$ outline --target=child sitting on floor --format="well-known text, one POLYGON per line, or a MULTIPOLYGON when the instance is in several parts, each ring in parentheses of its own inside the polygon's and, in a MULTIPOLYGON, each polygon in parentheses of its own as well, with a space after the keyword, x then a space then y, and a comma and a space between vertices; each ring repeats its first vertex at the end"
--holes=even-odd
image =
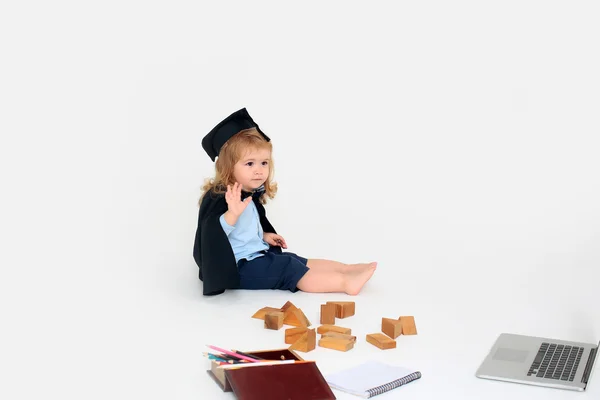
POLYGON ((268 198, 274 198, 278 187, 272 181, 273 172, 272 143, 244 108, 225 118, 203 138, 202 144, 204 149, 215 163, 215 177, 207 181, 203 188, 193 254, 199 269, 199 278, 204 284, 204 295, 222 294, 227 289, 274 289, 310 292, 338 292, 357 295, 376 269, 377 262, 349 265, 334 261, 321 259, 308 259, 291 252, 283 251, 287 246, 285 239, 277 233, 267 218, 264 206, 268 198))

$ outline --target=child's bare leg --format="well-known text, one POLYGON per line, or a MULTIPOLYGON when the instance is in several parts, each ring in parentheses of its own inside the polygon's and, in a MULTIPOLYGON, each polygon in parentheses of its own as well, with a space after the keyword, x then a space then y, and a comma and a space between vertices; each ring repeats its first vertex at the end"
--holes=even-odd
POLYGON ((345 285, 346 283, 345 274, 338 272, 334 272, 320 271, 316 269, 309 269, 297 283, 297 287, 304 292, 320 293, 339 292, 345 292, 345 285))
POLYGON ((339 262, 330 260, 320 259, 309 259, 307 265, 310 269, 316 269, 321 271, 336 272, 348 273, 353 272, 361 272, 366 269, 375 269, 377 264, 376 262, 369 263, 355 264, 346 264, 339 262))
POLYGON ((353 271, 351 266, 327 260, 314 260, 312 259, 308 261, 309 271, 300 279, 297 285, 300 290, 307 292, 340 292, 355 295, 359 293, 363 286, 370 278, 375 270, 376 263, 366 264, 366 267, 360 270, 353 271))
POLYGON ((377 266, 377 262, 372 262, 370 263, 363 263, 353 264, 349 264, 349 268, 350 267, 352 272, 361 271, 365 269, 370 269, 375 270, 377 266))

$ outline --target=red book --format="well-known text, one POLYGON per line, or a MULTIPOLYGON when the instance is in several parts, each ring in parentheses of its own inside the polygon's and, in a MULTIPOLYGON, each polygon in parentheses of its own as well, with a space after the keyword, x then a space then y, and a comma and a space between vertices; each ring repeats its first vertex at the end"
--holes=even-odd
POLYGON ((336 398, 314 361, 294 361, 296 362, 271 365, 258 365, 254 362, 252 366, 243 366, 225 369, 225 376, 238 400, 332 400, 336 398))

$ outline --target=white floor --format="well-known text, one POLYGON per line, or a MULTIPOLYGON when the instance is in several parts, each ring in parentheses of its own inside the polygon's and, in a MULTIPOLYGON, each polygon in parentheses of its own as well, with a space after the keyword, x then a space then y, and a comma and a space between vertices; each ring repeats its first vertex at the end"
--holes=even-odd
MULTIPOLYGON (((313 352, 301 353, 302 358, 316 360, 323 374, 370 358, 418 369, 423 373, 422 379, 382 398, 444 399, 596 399, 600 391, 600 382, 597 371, 586 394, 475 379, 474 373, 496 336, 505 331, 592 342, 600 340, 600 311, 597 305, 598 273, 589 266, 571 269, 566 279, 551 268, 547 274, 523 267, 523 262, 517 259, 510 262, 507 255, 495 257, 473 256, 463 252, 464 264, 478 265, 479 273, 464 273, 468 267, 455 262, 457 254, 429 254, 413 262, 390 251, 378 257, 379 269, 360 295, 290 293, 279 291, 231 291, 215 297, 203 297, 191 263, 154 263, 145 276, 129 276, 125 264, 120 275, 98 271, 96 281, 71 281, 78 289, 65 287, 57 307, 33 322, 23 315, 21 322, 27 329, 14 339, 24 347, 13 348, 9 376, 19 368, 21 373, 11 382, 20 393, 58 393, 63 398, 130 398, 163 399, 233 398, 232 393, 222 393, 205 372, 209 362, 202 356, 207 344, 244 350, 284 348, 284 329, 277 331, 265 330, 260 320, 250 318, 255 311, 265 306, 279 307, 289 300, 305 312, 314 327, 318 326, 319 305, 328 300, 352 300, 356 302, 356 315, 336 323, 350 328, 358 338, 355 348, 345 353, 317 347, 313 352), (419 335, 398 337, 396 349, 382 351, 365 342, 365 334, 380 331, 381 317, 396 318, 401 315, 414 315, 419 335), (502 273, 492 272, 500 263, 506 263, 502 273)), ((42 298, 34 305, 38 312, 48 307, 42 298)), ((353 397, 336 392, 339 399, 353 397)))

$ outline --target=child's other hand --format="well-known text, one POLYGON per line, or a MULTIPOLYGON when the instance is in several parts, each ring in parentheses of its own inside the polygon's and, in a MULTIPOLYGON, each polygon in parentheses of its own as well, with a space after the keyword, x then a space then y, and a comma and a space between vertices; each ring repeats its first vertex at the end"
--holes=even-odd
POLYGON ((243 202, 241 199, 241 195, 242 185, 236 182, 233 186, 229 185, 227 187, 227 191, 225 195, 225 198, 228 206, 228 210, 237 217, 241 215, 245 209, 252 200, 252 196, 248 196, 243 202))
POLYGON ((264 233, 263 237, 266 243, 267 242, 269 245, 274 246, 279 246, 283 248, 283 249, 287 249, 287 245, 284 238, 280 235, 274 233, 269 232, 265 233, 264 233))

